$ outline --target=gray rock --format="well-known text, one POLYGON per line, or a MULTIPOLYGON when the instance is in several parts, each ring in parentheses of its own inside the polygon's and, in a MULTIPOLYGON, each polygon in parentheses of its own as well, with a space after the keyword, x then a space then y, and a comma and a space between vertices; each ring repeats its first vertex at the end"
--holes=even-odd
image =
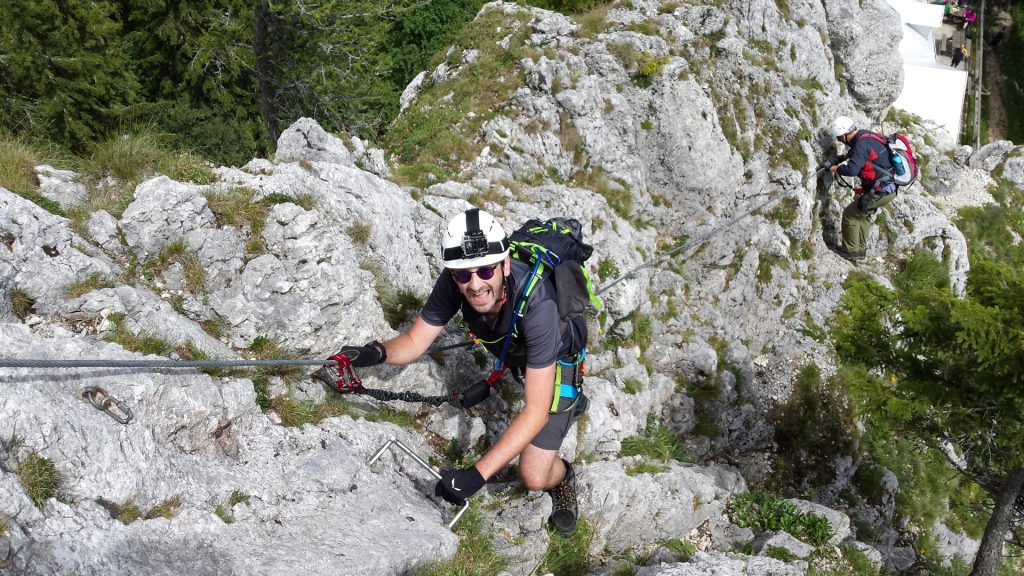
POLYGON ((202 192, 208 187, 175 182, 164 175, 140 183, 135 190, 134 200, 125 210, 120 221, 120 226, 129 245, 138 258, 144 261, 154 257, 167 246, 178 240, 186 239, 189 235, 205 227, 213 227, 215 219, 202 192))
POLYGON ((613 551, 622 551, 646 542, 679 538, 706 521, 723 513, 726 499, 734 493, 745 490, 745 483, 735 472, 713 467, 685 467, 671 462, 668 472, 628 476, 617 464, 610 462, 596 462, 580 469, 577 478, 581 515, 589 520, 595 536, 590 548, 595 552, 605 547, 613 551))
POLYGON ((685 563, 665 564, 638 568, 636 576, 706 576, 710 574, 717 576, 801 576, 806 572, 807 566, 806 562, 798 561, 786 563, 768 557, 755 557, 717 552, 706 553, 698 551, 691 560, 685 563))
POLYGON ((987 144, 972 154, 968 163, 969 167, 985 170, 990 172, 1003 162, 1007 154, 1015 148, 1014 143, 1006 140, 1002 140, 987 144))
POLYGON ((901 24, 898 14, 885 3, 879 0, 872 0, 861 5, 851 1, 843 2, 829 2, 824 5, 827 15, 829 37, 833 54, 839 63, 843 64, 843 78, 856 101, 872 115, 880 113, 898 97, 903 87, 903 70, 900 64, 899 42, 902 35, 901 24), (871 66, 869 62, 888 62, 887 66, 871 66))
POLYGON ((766 533, 754 539, 752 543, 753 549, 763 556, 771 556, 774 549, 780 549, 784 550, 793 557, 802 559, 807 557, 815 551, 814 547, 799 540, 785 531, 775 531, 766 533))
POLYGON ((327 133, 315 120, 308 118, 300 118, 279 136, 274 158, 276 162, 319 162, 352 166, 352 155, 340 139, 327 133))
POLYGON ((73 232, 65 218, 53 215, 31 202, 0 187, 0 238, 4 239, 0 249, 0 301, 9 313, 10 292, 15 289, 25 292, 35 300, 34 310, 44 316, 52 313, 62 304, 68 286, 94 275, 101 278, 113 278, 122 274, 120 267, 73 232))
POLYGON ((35 174, 39 184, 39 193, 43 196, 58 203, 62 209, 66 210, 85 201, 87 197, 87 191, 84 185, 75 181, 77 176, 74 172, 66 170, 60 170, 48 165, 39 165, 34 168, 35 174))
POLYGON ((1003 166, 1003 170, 1002 177, 1015 184, 1019 189, 1024 190, 1024 156, 1014 156, 1006 160, 1003 166))

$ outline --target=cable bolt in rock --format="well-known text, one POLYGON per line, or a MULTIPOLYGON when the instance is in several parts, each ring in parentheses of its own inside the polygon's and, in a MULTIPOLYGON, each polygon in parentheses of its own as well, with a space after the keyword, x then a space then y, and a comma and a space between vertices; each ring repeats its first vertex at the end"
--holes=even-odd
POLYGON ((89 400, 95 408, 107 414, 119 423, 126 425, 132 421, 133 417, 133 412, 127 404, 120 400, 112 396, 103 388, 95 386, 89 386, 84 389, 82 394, 83 398, 89 400))
MULTIPOLYGON (((412 459, 423 467, 439 480, 443 477, 436 471, 432 467, 409 448, 393 436, 379 449, 368 461, 366 465, 371 466, 390 446, 395 445, 409 455, 412 459)), ((469 508, 468 498, 465 503, 448 524, 448 528, 451 530, 461 517, 469 508)))

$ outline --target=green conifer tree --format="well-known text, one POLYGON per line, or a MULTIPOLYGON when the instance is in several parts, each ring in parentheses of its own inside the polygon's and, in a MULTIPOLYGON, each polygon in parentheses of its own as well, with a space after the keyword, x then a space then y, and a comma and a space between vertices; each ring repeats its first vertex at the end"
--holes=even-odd
POLYGON ((6 0, 0 3, 0 122, 16 133, 45 137, 74 150, 81 150, 90 142, 106 134, 122 109, 135 101, 139 86, 122 48, 120 30, 113 2, 102 0, 83 2, 65 2, 54 0, 6 0))
POLYGON ((905 281, 892 291, 869 279, 849 285, 833 334, 840 358, 886 372, 892 383, 890 407, 904 414, 905 419, 924 440, 953 446, 960 458, 957 466, 993 496, 995 503, 974 565, 973 576, 993 576, 999 573, 1004 539, 1017 528, 1024 508, 1024 338, 1024 273, 999 263, 979 262, 970 272, 966 295, 961 299, 947 287, 948 281, 929 276, 923 281, 905 281))

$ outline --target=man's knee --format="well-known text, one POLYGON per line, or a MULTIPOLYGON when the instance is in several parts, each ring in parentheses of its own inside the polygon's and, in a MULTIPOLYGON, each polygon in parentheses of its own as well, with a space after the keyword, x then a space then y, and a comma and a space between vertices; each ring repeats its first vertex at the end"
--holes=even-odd
POLYGON ((528 490, 535 491, 540 491, 548 488, 548 474, 540 471, 532 471, 528 472, 520 469, 520 478, 523 484, 528 490))

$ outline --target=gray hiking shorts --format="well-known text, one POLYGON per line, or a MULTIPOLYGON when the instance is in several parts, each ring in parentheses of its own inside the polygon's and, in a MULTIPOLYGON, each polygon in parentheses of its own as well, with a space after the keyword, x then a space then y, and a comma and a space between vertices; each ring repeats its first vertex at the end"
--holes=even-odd
POLYGON ((589 400, 581 391, 575 406, 571 410, 567 409, 577 399, 563 398, 559 399, 558 413, 552 413, 548 415, 548 422, 537 435, 530 444, 536 447, 547 450, 558 450, 572 425, 577 420, 584 414, 589 406, 589 400))

